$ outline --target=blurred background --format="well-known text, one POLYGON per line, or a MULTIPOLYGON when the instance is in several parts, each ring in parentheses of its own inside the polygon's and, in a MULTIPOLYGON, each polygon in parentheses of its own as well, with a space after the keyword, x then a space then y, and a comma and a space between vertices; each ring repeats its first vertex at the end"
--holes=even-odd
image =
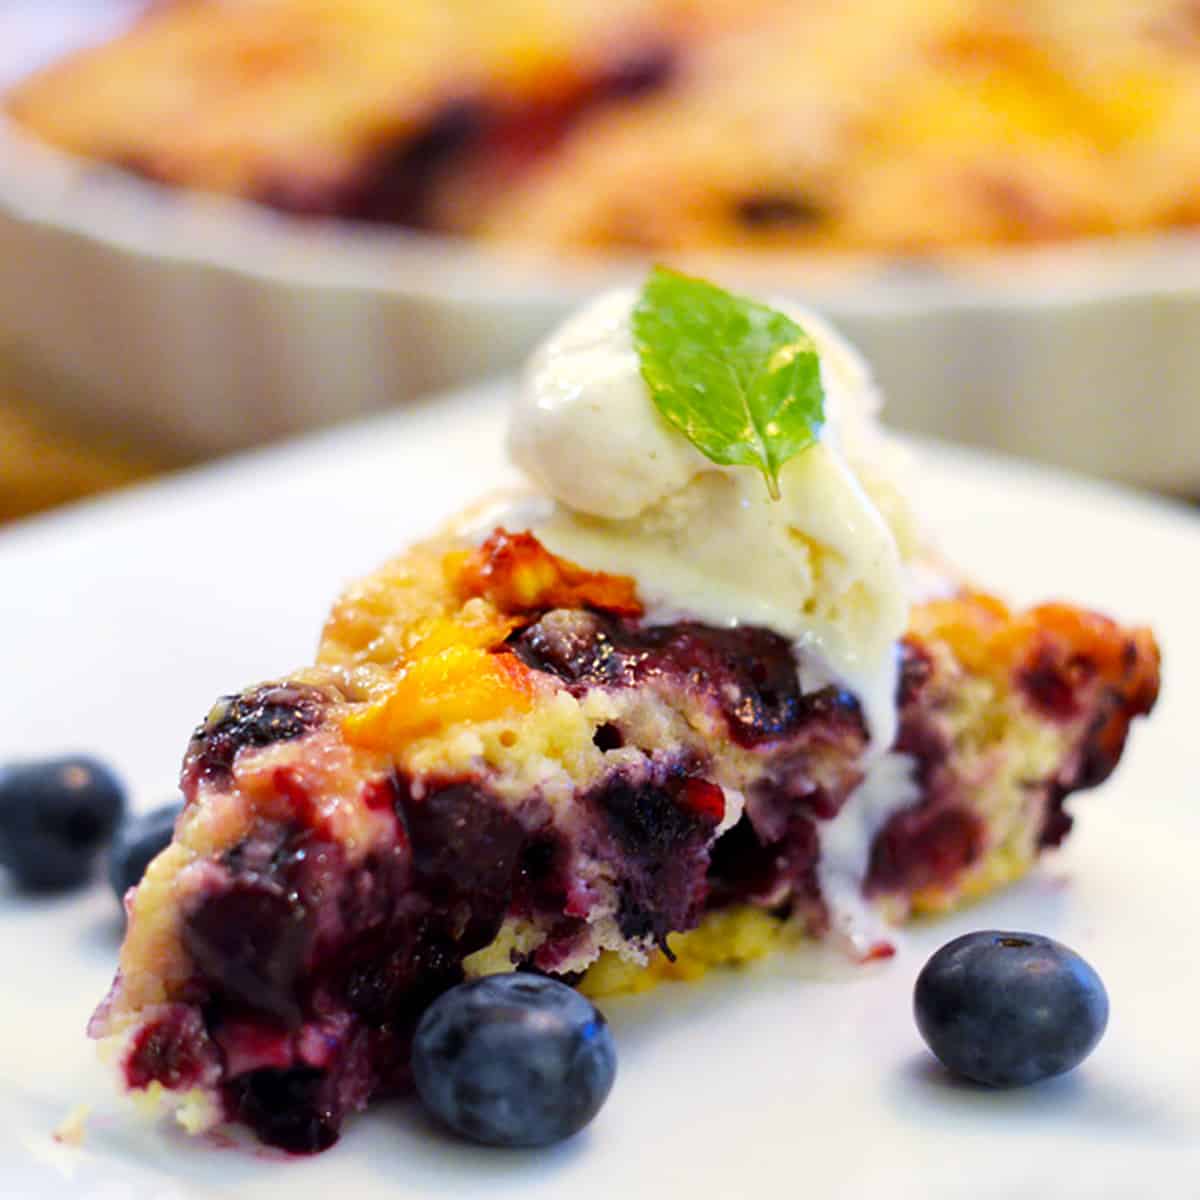
POLYGON ((763 293, 797 297, 827 312, 863 347, 885 388, 892 424, 1190 498, 1200 490, 1200 3, 1179 0, 433 0, 0 0, 0 522, 284 436, 338 423, 514 366, 539 336, 584 296, 663 261, 763 293))

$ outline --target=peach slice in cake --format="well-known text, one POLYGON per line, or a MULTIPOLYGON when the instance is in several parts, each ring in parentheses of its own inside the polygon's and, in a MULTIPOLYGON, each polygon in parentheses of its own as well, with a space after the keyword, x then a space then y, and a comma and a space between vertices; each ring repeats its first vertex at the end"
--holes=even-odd
MULTIPOLYGON (((755 587, 753 558, 687 606, 682 582, 721 534, 696 516, 719 511, 724 487, 763 487, 749 467, 724 467, 715 482, 701 461, 656 449, 654 485, 677 469, 679 491, 630 516, 641 483, 629 443, 614 444, 626 471, 612 519, 568 507, 554 478, 564 456, 538 464, 554 428, 589 429, 578 413, 548 412, 544 388, 585 360, 588 379, 604 379, 611 415, 638 392, 620 365, 557 334, 525 379, 547 422, 536 436, 513 436, 514 454, 557 500, 558 508, 512 507, 418 545, 351 587, 332 609, 314 666, 221 699, 193 734, 183 765, 184 808, 172 842, 126 899, 129 921, 115 985, 90 1026, 112 1049, 126 1087, 170 1108, 191 1131, 231 1119, 284 1149, 311 1153, 334 1142, 346 1115, 407 1086, 411 1030, 429 1000, 466 977, 512 969, 551 973, 598 995, 757 956, 791 931, 832 939, 860 959, 890 954, 893 923, 912 913, 945 911, 1019 877, 1070 830, 1066 797, 1104 781, 1119 760, 1130 723, 1155 703, 1159 654, 1150 633, 1062 603, 1018 611, 963 584, 920 546, 876 444, 843 413, 869 381, 837 336, 807 317, 825 384, 827 429, 778 473, 781 504, 827 496, 821 514, 797 507, 786 533, 811 575, 801 611, 809 635, 751 620, 719 620, 716 605, 755 587), (865 511, 875 514, 864 570, 830 511, 859 539, 865 511), (874 594, 882 579, 904 591, 903 603, 874 594), (612 569, 620 545, 629 547, 629 571, 612 569), (656 569, 668 533, 673 563, 656 569)), ((597 432, 587 448, 602 468, 606 447, 597 432)), ((604 325, 623 348, 629 322, 604 325)), ((779 562, 759 575, 786 589, 779 562)), ((572 404, 598 400, 571 385, 572 404)))

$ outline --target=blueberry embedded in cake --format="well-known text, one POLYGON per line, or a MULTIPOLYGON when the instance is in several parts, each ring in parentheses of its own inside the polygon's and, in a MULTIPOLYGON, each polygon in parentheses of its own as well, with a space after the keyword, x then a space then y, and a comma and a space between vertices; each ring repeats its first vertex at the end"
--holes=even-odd
POLYGON ((269 1144, 304 1153, 330 1146, 348 1114, 409 1086, 413 1030, 433 999, 465 979, 516 969, 561 978, 596 996, 755 957, 792 930, 831 940, 861 960, 889 954, 892 923, 911 913, 945 911, 1018 877, 1068 832, 1067 796, 1101 782, 1118 762, 1130 722, 1154 704, 1159 657, 1151 634, 1060 603, 1018 612, 964 584, 928 554, 905 503, 894 452, 875 425, 871 380, 851 349, 811 314, 779 312, 663 272, 639 294, 607 296, 566 324, 532 359, 515 405, 509 448, 539 490, 533 500, 474 514, 352 586, 332 610, 314 666, 219 701, 193 735, 183 766, 184 806, 173 840, 127 897, 128 927, 117 978, 90 1031, 113 1044, 125 1085, 170 1107, 189 1130, 241 1121, 269 1144))

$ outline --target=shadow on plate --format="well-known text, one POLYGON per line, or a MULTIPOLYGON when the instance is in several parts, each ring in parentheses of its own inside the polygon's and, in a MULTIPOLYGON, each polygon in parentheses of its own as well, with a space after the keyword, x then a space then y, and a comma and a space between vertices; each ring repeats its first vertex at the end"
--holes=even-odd
POLYGON ((1112 1141, 1117 1139, 1143 1145, 1146 1139, 1182 1146, 1194 1132, 1157 1098, 1133 1087, 1113 1083, 1094 1059, 1069 1073, 1027 1087, 994 1088, 951 1074, 927 1051, 917 1051, 898 1068, 887 1083, 888 1098, 898 1117, 924 1126, 934 1121, 957 1126, 961 1133, 995 1134, 998 1130, 1026 1136, 1112 1141))

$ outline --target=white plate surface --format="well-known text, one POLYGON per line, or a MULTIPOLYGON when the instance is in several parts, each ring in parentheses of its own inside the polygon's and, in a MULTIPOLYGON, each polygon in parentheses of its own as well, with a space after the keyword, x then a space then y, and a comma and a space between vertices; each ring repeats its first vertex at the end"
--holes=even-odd
MULTIPOLYGON (((1181 510, 1002 460, 920 446, 922 502, 946 548, 977 576, 1020 600, 1062 594, 1155 626, 1164 646, 1167 683, 1160 707, 1107 787, 1073 802, 1082 820, 1068 848, 1011 891, 951 919, 905 931, 897 958, 865 969, 839 965, 820 950, 791 952, 759 967, 604 1004, 618 1039, 620 1074, 609 1104, 585 1134, 547 1153, 487 1152, 441 1137, 410 1104, 389 1105, 351 1122, 340 1145, 316 1160, 288 1160, 248 1147, 222 1147, 145 1125, 110 1089, 81 1030, 108 983, 117 946, 116 904, 100 885, 84 896, 33 904, 0 890, 0 1196, 60 1200, 188 1200, 237 1194, 258 1200, 374 1197, 717 1198, 796 1195, 902 1200, 1009 1197, 1196 1197, 1200 1188, 1200 958, 1195 953, 1200 815, 1194 769, 1200 634, 1194 614, 1200 521, 1181 510), (993 926, 1043 931, 1069 942, 1096 963, 1110 990, 1113 1020, 1099 1050, 1077 1074, 1031 1089, 998 1094, 948 1081, 923 1049, 909 1013, 912 981, 929 952, 959 931, 993 926), (51 1131, 80 1100, 94 1106, 82 1148, 56 1144, 51 1131)), ((489 388, 26 524, 0 535, 0 759, 78 748, 100 752, 126 773, 143 808, 168 797, 185 736, 216 694, 307 660, 326 606, 342 583, 397 550, 485 486, 506 478, 499 447, 501 396, 489 388)))

